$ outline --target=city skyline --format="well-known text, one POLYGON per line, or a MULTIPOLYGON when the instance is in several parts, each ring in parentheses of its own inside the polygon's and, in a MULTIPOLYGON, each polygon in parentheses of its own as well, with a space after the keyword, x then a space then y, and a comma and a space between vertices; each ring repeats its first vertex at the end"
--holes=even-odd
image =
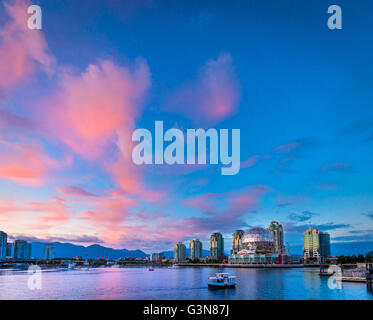
POLYGON ((205 4, 198 2, 183 3, 106 1, 102 3, 79 0, 67 7, 45 0, 36 1, 43 13, 43 30, 29 30, 26 23, 29 0, 6 0, 0 4, 0 138, 0 227, 11 238, 50 242, 59 241, 82 245, 98 244, 114 248, 142 249, 148 252, 170 250, 176 242, 199 238, 205 248, 212 232, 220 232, 227 241, 229 252, 233 231, 257 226, 266 228, 268 221, 276 220, 282 224, 286 242, 295 245, 302 243, 303 231, 311 226, 329 233, 334 243, 373 241, 373 130, 371 42, 368 25, 371 4, 354 4, 340 0, 349 25, 341 30, 329 30, 327 26, 327 7, 323 1, 303 2, 284 1, 280 7, 275 0, 251 5, 247 2, 205 4), (240 129, 241 170, 234 176, 220 175, 221 165, 135 165, 131 159, 133 131, 138 128, 153 129, 155 121, 163 121, 165 129, 177 128, 184 132, 192 128, 240 129))
MULTIPOLYGON (((263 228, 260 226, 257 226, 243 230, 236 229, 233 234, 230 233, 222 235, 223 237, 224 249, 224 253, 228 254, 234 249, 233 241, 237 247, 241 240, 244 233, 253 228, 263 228), (241 232, 239 240, 234 241, 237 232, 241 232)), ((26 236, 17 238, 10 236, 4 231, 0 230, 0 235, 5 234, 5 238, 8 238, 7 245, 13 245, 15 241, 24 241, 32 243, 33 242, 38 242, 43 243, 47 246, 53 244, 53 242, 69 244, 73 242, 69 242, 59 241, 62 239, 57 239, 52 242, 39 239, 35 237, 30 236, 26 236)), ((203 247, 209 249, 204 249, 204 251, 210 251, 211 235, 205 240, 201 240, 192 236, 188 236, 185 240, 181 240, 176 243, 184 244, 189 249, 188 244, 190 245, 192 241, 196 241, 200 242, 203 247)), ((148 255, 155 253, 160 253, 171 250, 171 248, 166 248, 166 250, 145 250, 142 248, 137 248, 133 250, 140 250, 144 252, 146 251, 148 255)), ((276 221, 272 221, 271 224, 264 228, 269 230, 272 234, 271 225, 274 223, 278 224, 282 229, 282 224, 276 221)), ((285 242, 287 247, 291 248, 292 246, 284 240, 284 235, 282 235, 281 242, 283 245, 283 251, 285 248, 285 242)), ((303 245, 303 234, 308 230, 304 230, 300 242, 294 246, 299 247, 299 245, 303 245)), ((214 232, 211 234, 221 234, 220 232, 214 232)), ((313 229, 312 224, 307 227, 313 229)), ((98 243, 94 243, 90 245, 98 245, 98 243)), ((275 236, 274 237, 274 243, 276 243, 275 236)), ((235 250, 236 253, 241 250, 235 250)), ((126 248, 119 248, 122 249, 128 249, 126 248)))
MULTIPOLYGON (((271 250, 275 254, 291 254, 290 245, 284 242, 284 236, 282 224, 276 221, 271 221, 267 228, 255 227, 245 231, 236 229, 232 235, 232 241, 231 250, 228 250, 223 235, 219 232, 215 232, 210 235, 210 239, 208 249, 203 250, 203 244, 198 238, 192 238, 189 242, 189 256, 186 252, 188 246, 183 243, 186 241, 179 241, 174 244, 174 256, 176 260, 182 261, 187 257, 193 260, 202 258, 204 256, 203 251, 209 251, 208 257, 217 260, 222 259, 226 256, 230 255, 238 254, 243 248, 242 241, 244 235, 255 230, 263 229, 268 231, 271 236, 273 247, 271 250)), ((32 252, 31 248, 32 242, 30 243, 23 239, 16 239, 12 242, 7 242, 7 234, 0 230, 0 253, 4 251, 4 257, 0 256, 0 261, 11 256, 17 259, 16 246, 17 243, 22 243, 28 245, 28 257, 32 258, 32 252), (14 247, 13 254, 5 254, 8 250, 10 245, 10 253, 14 247)), ((303 232, 303 253, 304 255, 306 246, 305 233, 316 231, 320 236, 327 236, 327 246, 329 248, 324 250, 320 240, 321 251, 315 247, 315 252, 322 252, 322 256, 330 256, 330 235, 326 232, 322 232, 315 228, 311 227, 303 232)), ((45 260, 52 260, 54 257, 54 247, 53 243, 44 243, 44 252, 43 256, 45 260)), ((158 261, 164 252, 148 252, 151 261, 158 261)), ((314 245, 311 239, 311 246, 314 245)), ((298 255, 293 252, 292 254, 298 255)))

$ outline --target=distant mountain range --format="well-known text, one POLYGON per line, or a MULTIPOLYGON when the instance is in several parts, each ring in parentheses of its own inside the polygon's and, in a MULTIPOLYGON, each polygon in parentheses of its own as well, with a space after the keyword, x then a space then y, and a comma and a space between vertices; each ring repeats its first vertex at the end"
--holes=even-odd
MULTIPOLYGON (((95 244, 86 247, 69 243, 54 242, 55 257, 65 257, 67 258, 75 256, 80 256, 84 259, 89 258, 94 258, 92 259, 103 257, 113 259, 132 257, 137 258, 143 258, 150 255, 140 250, 114 249, 95 244)), ((331 246, 331 254, 334 256, 342 255, 365 254, 370 251, 373 251, 373 241, 366 241, 364 242, 354 242, 332 243, 331 246)), ((44 243, 40 242, 32 242, 32 257, 37 258, 42 258, 44 254, 44 243)), ((293 254, 302 254, 302 245, 294 245, 290 247, 290 252, 293 254)), ((173 250, 161 252, 167 258, 173 258, 173 250)), ((202 255, 205 257, 209 256, 209 250, 202 250, 202 255)), ((190 256, 190 251, 187 247, 185 255, 190 256)))
MULTIPOLYGON (((54 247, 55 257, 65 257, 67 258, 75 256, 80 256, 84 259, 89 258, 98 258, 103 257, 111 259, 125 258, 130 257, 139 258, 143 258, 149 255, 140 250, 114 249, 95 244, 86 247, 69 243, 53 242, 54 247)), ((32 242, 32 257, 37 258, 42 258, 44 255, 44 243, 38 242, 32 242)))

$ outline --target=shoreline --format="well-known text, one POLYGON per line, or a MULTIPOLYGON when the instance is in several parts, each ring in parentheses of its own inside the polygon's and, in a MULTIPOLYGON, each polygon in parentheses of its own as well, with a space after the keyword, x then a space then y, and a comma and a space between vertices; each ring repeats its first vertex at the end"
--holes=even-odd
POLYGON ((201 264, 196 264, 178 263, 179 266, 184 267, 206 267, 227 268, 294 268, 315 267, 319 267, 318 265, 314 265, 294 264, 221 264, 217 263, 201 264))

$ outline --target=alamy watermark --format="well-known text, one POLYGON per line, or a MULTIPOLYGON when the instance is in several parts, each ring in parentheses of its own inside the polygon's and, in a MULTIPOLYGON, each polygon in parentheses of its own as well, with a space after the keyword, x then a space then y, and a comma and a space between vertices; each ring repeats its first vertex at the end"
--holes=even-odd
POLYGON ((329 267, 327 272, 331 274, 333 274, 329 277, 328 282, 328 288, 332 290, 339 289, 339 290, 342 289, 342 270, 340 266, 336 266, 334 265, 329 267))
POLYGON ((340 6, 336 5, 332 5, 328 7, 328 14, 332 14, 331 15, 328 19, 327 24, 329 29, 333 30, 336 29, 341 30, 342 28, 342 10, 340 6))
POLYGON ((153 154, 153 136, 151 131, 142 128, 134 130, 132 137, 132 142, 140 142, 133 148, 132 155, 132 159, 134 163, 138 165, 147 164, 167 164, 171 165, 178 164, 186 164, 190 165, 201 164, 206 164, 208 159, 210 164, 221 164, 225 166, 221 168, 221 175, 236 175, 240 169, 240 129, 231 129, 231 152, 229 152, 229 129, 222 129, 218 130, 211 128, 207 130, 203 129, 187 129, 185 137, 181 129, 172 128, 164 132, 163 127, 163 121, 155 121, 154 134, 154 157, 153 154), (171 142, 164 148, 164 142, 171 142), (207 139, 210 142, 207 149, 207 139), (206 158, 209 151, 209 159, 206 158))
MULTIPOLYGON (((28 28, 32 30, 42 30, 42 8, 38 5, 32 5, 28 7, 27 12, 30 16, 27 22, 28 28)), ((331 15, 328 17, 327 24, 328 28, 332 30, 337 29, 339 30, 342 29, 342 8, 338 5, 330 5, 328 8, 327 13, 331 15)))
POLYGON ((28 274, 32 275, 28 278, 28 282, 27 285, 29 290, 41 290, 42 288, 42 272, 40 267, 36 265, 30 265, 28 269, 28 274))
POLYGON ((29 29, 34 30, 41 30, 42 28, 42 11, 40 6, 36 5, 32 5, 28 7, 27 13, 31 15, 28 19, 27 24, 29 29))

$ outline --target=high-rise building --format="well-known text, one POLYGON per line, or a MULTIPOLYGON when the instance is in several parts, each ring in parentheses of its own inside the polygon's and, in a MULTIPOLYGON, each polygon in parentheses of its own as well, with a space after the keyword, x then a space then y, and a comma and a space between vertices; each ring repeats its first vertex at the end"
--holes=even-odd
POLYGON ((31 257, 31 244, 24 240, 15 240, 14 242, 14 246, 13 251, 14 249, 13 255, 14 253, 14 259, 19 260, 29 260, 31 257))
POLYGON ((163 258, 164 259, 165 258, 163 254, 161 253, 151 253, 150 257, 150 261, 155 262, 161 262, 163 258))
POLYGON ((52 244, 45 244, 44 247, 44 260, 53 260, 55 256, 54 255, 54 245, 52 244))
POLYGON ((190 242, 190 258, 193 259, 201 259, 202 257, 202 242, 198 239, 192 239, 190 242))
POLYGON ((238 252, 242 250, 242 238, 244 234, 244 231, 242 230, 237 230, 231 235, 233 236, 232 243, 232 247, 231 254, 237 254, 238 252))
POLYGON ((223 260, 224 258, 224 239, 221 233, 217 232, 215 233, 213 233, 210 237, 210 258, 214 260, 223 260))
POLYGON ((158 262, 157 261, 159 257, 159 253, 151 253, 150 256, 150 261, 154 262, 158 262))
POLYGON ((330 234, 325 232, 320 232, 320 246, 321 256, 323 257, 327 257, 331 255, 330 250, 330 234))
POLYGON ((320 260, 321 257, 325 257, 330 256, 330 236, 327 232, 322 232, 319 230, 312 227, 306 230, 303 234, 303 256, 305 260, 313 259, 320 260))
POLYGON ((6 256, 8 257, 12 257, 12 246, 13 244, 9 242, 7 243, 6 256))
POLYGON ((285 252, 284 241, 284 236, 283 229, 282 225, 275 221, 272 221, 267 229, 271 232, 273 236, 274 243, 274 247, 275 253, 283 253, 285 252))
POLYGON ((5 232, 1 231, 0 232, 0 260, 4 260, 6 259, 7 241, 7 234, 5 232))
POLYGON ((174 245, 174 260, 177 262, 181 262, 186 260, 186 246, 181 242, 179 242, 174 245))

